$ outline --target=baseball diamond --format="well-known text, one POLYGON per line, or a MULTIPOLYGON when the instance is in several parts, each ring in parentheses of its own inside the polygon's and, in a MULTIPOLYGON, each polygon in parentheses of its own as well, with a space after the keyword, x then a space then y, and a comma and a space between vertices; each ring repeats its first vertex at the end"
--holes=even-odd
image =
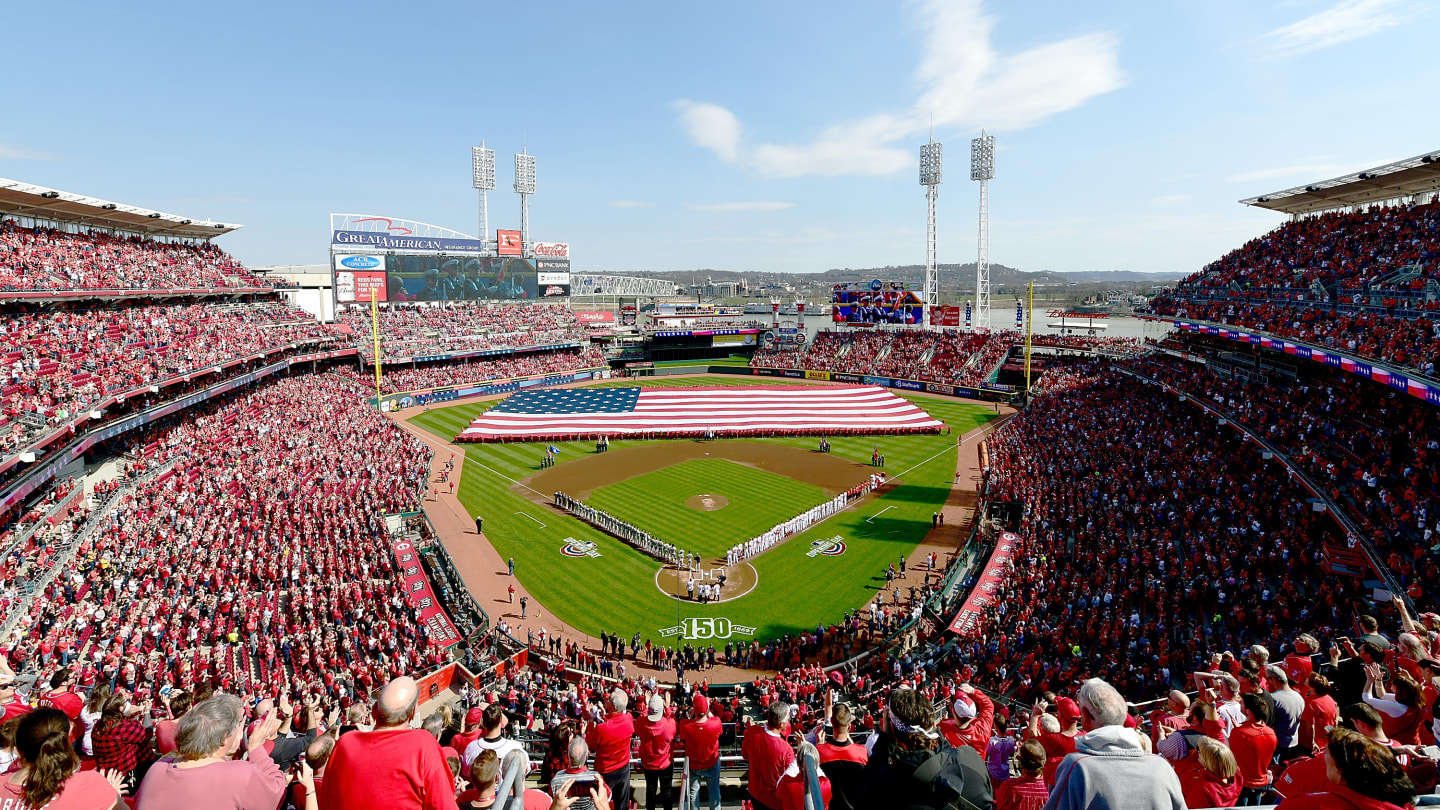
MULTIPOLYGON (((762 640, 804 631, 871 602, 885 585, 884 568, 915 547, 931 528, 931 516, 946 500, 954 477, 957 438, 997 416, 988 406, 910 394, 906 398, 951 428, 949 433, 894 436, 840 436, 829 438, 831 452, 821 453, 815 436, 700 440, 612 440, 609 451, 598 453, 594 441, 464 444, 467 462, 457 494, 472 515, 484 515, 486 537, 503 558, 515 557, 519 582, 558 619, 586 632, 636 633, 660 641, 660 630, 691 626, 677 619, 726 619, 705 631, 715 638, 719 628, 744 627, 762 640), (726 550, 816 506, 883 471, 890 479, 879 489, 765 551, 743 566, 725 567, 726 550), (700 558, 682 568, 666 565, 620 539, 549 505, 559 491, 700 558), (686 502, 706 495, 724 497, 729 504, 723 509, 697 510, 686 502), (574 548, 567 538, 590 542, 598 556, 559 554, 560 547, 574 548), (719 587, 711 602, 689 597, 691 581, 719 587), (512 513, 542 507, 549 509, 545 529, 512 513), (870 463, 879 455, 887 457, 884 471, 870 463), (553 467, 541 464, 547 453, 555 459, 553 467)), ((409 421, 447 441, 494 404, 486 402, 433 409, 409 421)), ((717 379, 704 384, 743 387, 744 380, 717 379)))

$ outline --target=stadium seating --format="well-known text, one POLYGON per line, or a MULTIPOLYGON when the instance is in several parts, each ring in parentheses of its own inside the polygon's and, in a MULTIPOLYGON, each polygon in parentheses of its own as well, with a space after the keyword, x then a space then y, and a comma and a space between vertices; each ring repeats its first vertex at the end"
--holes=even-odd
POLYGON ((25 228, 10 220, 0 221, 0 293, 20 291, 218 289, 240 287, 270 287, 276 285, 247 271, 239 262, 211 243, 189 244, 113 236, 98 232, 76 233, 41 227, 25 228))
POLYGON ((982 335, 952 330, 933 332, 906 329, 893 330, 821 331, 809 344, 797 349, 763 349, 755 352, 752 366, 820 370, 855 374, 884 376, 940 383, 974 386, 984 381, 1005 356, 1018 337, 1013 331, 982 335))
MULTIPOLYGON (((400 366, 385 369, 382 378, 382 391, 388 394, 451 385, 459 385, 540 374, 556 373, 605 366, 604 353, 597 348, 588 346, 583 349, 525 353, 478 359, 431 363, 411 368, 400 366)), ((343 372, 352 375, 362 384, 373 383, 373 375, 364 374, 347 366, 343 372)))
POLYGON ((243 357, 293 344, 311 346, 342 339, 301 310, 274 301, 254 304, 204 303, 7 313, 0 326, 0 447, 6 456, 41 437, 61 421, 89 410, 104 397, 142 389, 162 380, 204 370, 243 357))
MULTIPOLYGON (((450 303, 442 305, 387 306, 377 312, 384 355, 389 359, 471 352, 497 348, 518 348, 566 343, 588 343, 588 330, 578 325, 573 312, 568 306, 559 304, 512 305, 450 303)), ((340 320, 354 332, 356 345, 368 358, 373 356, 372 323, 370 311, 363 307, 351 307, 340 312, 340 320)))
POLYGON ((1183 281, 1173 294, 1157 297, 1150 306, 1153 313, 1168 317, 1185 317, 1248 327, 1434 375, 1440 348, 1440 274, 1440 201, 1421 205, 1376 206, 1360 212, 1333 212, 1292 221, 1232 252, 1183 281))

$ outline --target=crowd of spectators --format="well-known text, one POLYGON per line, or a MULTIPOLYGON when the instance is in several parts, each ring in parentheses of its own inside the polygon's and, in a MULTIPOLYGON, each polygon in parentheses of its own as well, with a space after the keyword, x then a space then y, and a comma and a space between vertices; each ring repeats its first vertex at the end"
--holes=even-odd
POLYGON ((210 242, 191 243, 158 241, 144 238, 116 236, 99 232, 71 232, 43 227, 25 228, 10 219, 0 221, 0 291, 126 289, 131 290, 194 289, 273 286, 270 282, 247 271, 240 262, 210 242))
MULTIPOLYGON (((1440 476, 1434 455, 1440 448, 1440 416, 1433 405, 1384 385, 1318 363, 1305 366, 1303 378, 1293 380, 1277 372, 1263 378, 1231 371, 1222 376, 1209 366, 1190 363, 1162 353, 1128 363, 1132 369, 1209 402, 1272 443, 1301 468, 1356 520, 1385 557, 1384 562, 1413 598, 1435 606, 1440 595, 1440 568, 1434 560, 1440 549, 1440 511, 1432 511, 1440 495, 1440 476)), ((1204 351, 1205 346, 1187 345, 1193 351, 1204 351)))
POLYGON ((1407 286, 1422 288, 1427 278, 1440 278, 1440 202, 1433 197, 1427 204, 1379 205, 1352 212, 1334 211, 1292 220, 1216 260, 1182 282, 1182 286, 1202 291, 1238 286, 1304 288, 1315 282, 1326 284, 1337 283, 1345 289, 1369 288, 1405 266, 1417 266, 1423 275, 1407 286))
MULTIPOLYGON (((587 345, 582 349, 522 353, 483 358, 433 362, 412 367, 386 367, 382 376, 382 391, 386 394, 453 385, 461 385, 533 375, 557 373, 606 366, 604 353, 597 347, 587 345)), ((347 366, 345 373, 353 375, 360 383, 373 383, 373 374, 362 373, 347 366)))
POLYGON ((278 694, 325 694, 347 703, 394 676, 428 670, 443 660, 405 599, 382 515, 415 508, 429 472, 426 447, 362 403, 363 388, 337 375, 305 375, 266 383, 175 426, 132 452, 148 475, 106 512, 93 517, 73 555, 30 607, 0 651, 11 668, 45 678, 68 664, 83 685, 107 684, 139 701, 158 700, 161 692, 215 683, 222 688, 278 694))
POLYGON ((156 382, 195 372, 263 351, 293 344, 314 345, 340 340, 338 335, 301 310, 278 302, 249 303, 199 303, 8 313, 0 324, 0 445, 7 455, 51 426, 90 409, 107 396, 145 389, 156 382))
POLYGON ((916 329, 820 331, 810 343, 798 348, 774 348, 757 350, 752 360, 752 366, 817 370, 864 375, 877 375, 939 383, 975 386, 986 380, 1005 357, 1018 338, 1016 333, 1005 331, 987 335, 950 329, 933 332, 916 329))
MULTIPOLYGON (((511 348, 588 342, 588 330, 578 324, 573 311, 566 304, 505 304, 449 302, 432 304, 389 305, 377 311, 383 356, 390 359, 478 351, 495 348, 511 348)), ((339 311, 340 320, 351 328, 356 345, 368 358, 373 356, 372 317, 368 307, 354 306, 339 311)))
POLYGON ((1013 573, 982 620, 982 633, 961 651, 982 684, 1009 691, 1024 699, 1089 676, 1102 676, 1127 695, 1141 698, 1165 692, 1174 680, 1214 651, 1279 639, 1299 626, 1337 628, 1360 583, 1324 573, 1319 563, 1324 543, 1346 542, 1331 516, 1313 511, 1306 495, 1277 462, 1262 462, 1256 450, 1192 405, 1115 372, 1092 367, 1062 389, 1043 395, 988 439, 987 493, 992 502, 1019 504, 1022 518, 1010 529, 1021 537, 1013 573))
POLYGON ((1242 326, 1433 374, 1440 351, 1440 323, 1433 316, 1440 308, 1440 299, 1425 291, 1440 277, 1440 203, 1433 199, 1429 203, 1374 207, 1358 212, 1332 212, 1291 221, 1219 259, 1181 283, 1175 292, 1152 300, 1151 311, 1165 317, 1185 317, 1242 326))

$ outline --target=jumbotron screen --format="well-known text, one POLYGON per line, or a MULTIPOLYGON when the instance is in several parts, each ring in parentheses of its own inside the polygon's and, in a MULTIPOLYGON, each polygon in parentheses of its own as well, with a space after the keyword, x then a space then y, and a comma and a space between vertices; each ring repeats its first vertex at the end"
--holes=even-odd
POLYGON ((887 324, 918 325, 923 323, 924 304, 918 285, 906 282, 874 280, 876 281, 834 285, 832 289, 832 320, 837 323, 860 324, 887 324))
POLYGON ((531 259, 510 257, 462 257, 427 255, 390 255, 382 256, 337 256, 335 262, 337 302, 345 303, 370 301, 371 288, 376 288, 376 300, 381 302, 444 301, 529 300, 569 297, 569 272, 539 272, 531 259))

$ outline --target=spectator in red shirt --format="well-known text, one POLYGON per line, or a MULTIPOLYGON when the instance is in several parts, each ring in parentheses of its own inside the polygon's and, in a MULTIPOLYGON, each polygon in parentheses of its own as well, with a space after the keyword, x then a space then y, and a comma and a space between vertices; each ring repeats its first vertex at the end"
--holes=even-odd
POLYGON ((794 752, 786 738, 790 716, 790 704, 778 700, 767 709, 765 724, 747 727, 743 738, 741 752, 748 766, 747 781, 752 805, 758 810, 780 810, 780 801, 777 790, 783 776, 799 776, 794 752))
MULTIPOLYGON (((0 806, 7 808, 52 808, 56 810, 124 810, 125 804, 106 776, 94 771, 79 771, 79 764, 69 740, 70 722, 58 709, 42 708, 21 718, 15 733, 16 767, 0 781, 0 806)), ((117 785, 120 780, 118 775, 111 773, 117 785)))
POLYGON ((988 697, 968 683, 958 686, 960 692, 951 703, 951 717, 939 723, 939 731, 951 746, 969 745, 984 758, 993 728, 994 704, 988 697))
POLYGON ((676 735, 676 725, 670 705, 670 696, 667 691, 664 696, 653 694, 649 697, 647 715, 635 725, 640 740, 639 753, 640 763, 645 775, 646 789, 646 810, 655 810, 658 802, 666 810, 673 810, 673 764, 672 745, 676 735))
MULTIPOLYGON (((272 708, 245 738, 244 715, 241 699, 220 693, 191 708, 176 731, 177 759, 156 764, 150 769, 140 787, 136 810, 184 810, 197 807, 215 808, 219 810, 274 810, 284 794, 287 778, 263 748, 282 722, 272 708), (233 759, 243 738, 245 742, 245 760, 233 759)), ((100 747, 98 728, 96 746, 100 747)))
POLYGON ((596 771, 602 776, 614 799, 615 806, 628 809, 630 802, 630 764, 631 740, 634 735, 634 719, 627 711, 629 703, 628 693, 617 687, 610 695, 607 702, 610 711, 603 722, 592 724, 586 734, 586 743, 594 753, 596 771))
POLYGON ((1242 783, 1241 806, 1262 805, 1262 798, 1268 793, 1272 778, 1269 768, 1277 746, 1277 736, 1267 723, 1268 717, 1268 707, 1259 693, 1248 693, 1241 696, 1244 721, 1231 732, 1229 744, 1239 768, 1242 783))
POLYGON ((1151 733, 1152 745, 1158 744, 1162 736, 1161 728, 1166 728, 1176 732, 1190 727, 1187 718, 1190 706, 1190 698, 1181 690, 1171 690, 1165 707, 1152 713, 1151 718, 1151 733))
POLYGON ((17 699, 14 674, 0 674, 0 721, 6 720, 23 715, 33 709, 29 704, 17 699))
POLYGON ((179 722, 192 706, 193 696, 190 692, 181 691, 162 696, 171 718, 157 721, 155 725, 156 744, 158 753, 163 756, 176 750, 176 736, 179 722))
POLYGON ((1035 739, 1044 747, 1046 754, 1044 780, 1047 785, 1053 785, 1055 773, 1061 761, 1076 750, 1076 739, 1084 733, 1080 726, 1080 714, 1074 700, 1060 697, 1057 701, 1057 716, 1046 715, 1044 699, 1037 701, 1032 708, 1030 724, 1023 736, 1027 739, 1035 739), (1054 727, 1047 727, 1050 723, 1056 723, 1054 727))
POLYGON ((1305 709, 1302 715, 1298 736, 1299 744, 1302 749, 1314 753, 1319 751, 1327 739, 1328 730, 1336 724, 1338 713, 1338 707, 1332 695, 1332 685, 1326 677, 1313 673, 1307 681, 1308 688, 1305 709))
POLYGON ((1326 767, 1327 787, 1320 791, 1287 799, 1283 804, 1285 810, 1398 810, 1409 807, 1417 788, 1401 767, 1389 748, 1354 731, 1337 727, 1330 731, 1326 748, 1326 767))
POLYGON ((418 685, 412 677, 400 677, 382 687, 371 712, 377 726, 370 732, 346 734, 337 742, 319 791, 319 807, 323 810, 457 810, 453 779, 435 738, 423 730, 408 728, 418 705, 418 685))
POLYGON ((817 733, 817 746, 818 760, 831 784, 832 796, 829 806, 831 810, 857 810, 863 806, 863 769, 868 760, 868 752, 865 746, 852 740, 850 731, 854 718, 852 710, 843 703, 833 705, 830 714, 830 734, 822 726, 817 733))
POLYGON ((1048 790, 1042 776, 1046 763, 1045 748, 1035 739, 1024 741, 1020 747, 1017 759, 1021 772, 1021 776, 1000 781, 995 789, 994 800, 996 810, 1041 810, 1048 797, 1048 790))
POLYGON ((680 723, 678 733, 683 742, 691 774, 687 807, 696 808, 702 780, 706 787, 709 810, 718 810, 720 803, 719 739, 723 729, 721 721, 710 713, 709 699, 704 694, 696 694, 692 699, 693 717, 680 723))
POLYGON ((1241 794, 1242 786, 1236 761, 1231 749, 1222 742, 1209 737, 1196 736, 1190 753, 1184 759, 1173 763, 1180 782, 1183 796, 1188 807, 1200 808, 1227 807, 1235 806, 1241 794))
POLYGON ((73 691, 77 678, 68 667, 62 667, 51 676, 51 691, 41 698, 40 705, 53 707, 61 711, 71 722, 70 738, 72 743, 81 735, 84 726, 79 721, 80 713, 84 706, 84 699, 73 691))

